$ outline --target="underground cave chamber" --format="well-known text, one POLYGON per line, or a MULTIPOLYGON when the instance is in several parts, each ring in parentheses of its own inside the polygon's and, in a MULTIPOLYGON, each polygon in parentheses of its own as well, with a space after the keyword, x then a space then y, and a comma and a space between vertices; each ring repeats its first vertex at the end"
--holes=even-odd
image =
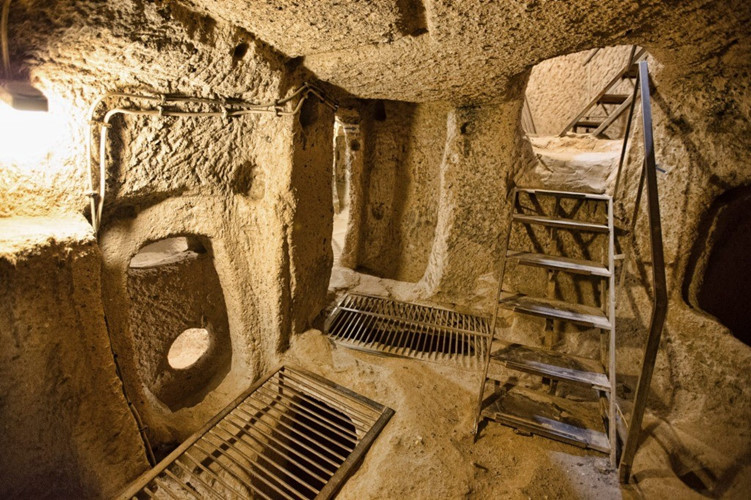
POLYGON ((132 490, 135 498, 335 498, 618 498, 640 492, 649 498, 746 498, 751 490, 751 388, 748 299, 751 120, 751 6, 746 2, 690 1, 679 4, 569 1, 449 2, 443 0, 362 2, 169 0, 163 1, 52 2, 0 0, 0 340, 0 496, 11 498, 112 498, 132 490))

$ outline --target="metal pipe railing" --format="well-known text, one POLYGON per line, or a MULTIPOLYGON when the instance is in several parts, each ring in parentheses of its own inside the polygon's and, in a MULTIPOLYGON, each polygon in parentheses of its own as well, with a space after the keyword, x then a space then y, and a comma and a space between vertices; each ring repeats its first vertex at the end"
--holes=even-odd
MULTIPOLYGON (((668 304, 658 191, 652 122, 649 73, 646 61, 640 61, 637 86, 641 95, 641 107, 643 127, 644 159, 632 227, 636 227, 636 218, 644 187, 646 184, 646 194, 652 264, 652 273, 653 291, 651 316, 642 366, 637 385, 631 417, 619 464, 619 478, 621 482, 629 482, 633 460, 639 445, 639 439, 661 336, 666 317, 668 304)), ((634 109, 633 105, 629 117, 629 131, 634 109)), ((624 156, 628 136, 625 137, 622 157, 624 156)), ((632 230, 631 237, 635 237, 632 230)))
POLYGON ((239 100, 206 98, 186 96, 148 95, 128 93, 108 93, 97 100, 92 106, 89 113, 91 129, 88 135, 87 146, 87 161, 89 165, 89 190, 92 226, 96 235, 101 224, 106 191, 107 140, 112 119, 117 115, 128 115, 168 117, 211 117, 230 118, 253 114, 269 113, 278 116, 289 116, 298 114, 307 98, 313 95, 336 112, 337 104, 326 97, 321 90, 308 83, 305 83, 287 97, 269 103, 257 104, 239 100), (111 98, 132 100, 152 103, 156 106, 149 108, 137 108, 117 107, 107 110, 101 122, 94 119, 96 111, 104 101, 111 98), (99 141, 99 156, 98 163, 99 185, 95 190, 94 174, 96 167, 92 164, 93 138, 95 126, 100 126, 99 141), (191 104, 203 107, 202 111, 178 109, 173 106, 191 104), (299 96, 295 106, 288 110, 286 104, 299 96))

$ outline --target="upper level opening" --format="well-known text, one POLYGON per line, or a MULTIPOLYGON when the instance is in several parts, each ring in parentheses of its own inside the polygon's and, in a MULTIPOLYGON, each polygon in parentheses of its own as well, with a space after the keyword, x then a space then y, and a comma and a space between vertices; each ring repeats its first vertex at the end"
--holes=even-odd
POLYGON ((199 239, 193 236, 181 236, 162 239, 143 246, 132 258, 129 265, 130 268, 146 268, 160 266, 175 263, 185 259, 197 256, 206 253, 206 249, 199 239))

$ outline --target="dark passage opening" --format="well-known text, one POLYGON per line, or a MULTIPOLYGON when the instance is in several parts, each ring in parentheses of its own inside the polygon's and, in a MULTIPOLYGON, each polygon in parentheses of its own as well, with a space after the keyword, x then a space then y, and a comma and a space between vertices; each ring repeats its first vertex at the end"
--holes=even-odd
POLYGON ((718 199, 712 212, 716 214, 707 242, 711 248, 697 297, 699 307, 716 317, 733 332, 734 336, 747 345, 751 345, 751 308, 748 301, 751 296, 751 188, 745 187, 726 194, 718 199))
POLYGON ((393 348, 406 347, 422 353, 452 354, 473 356, 475 352, 474 340, 468 335, 459 335, 446 332, 435 332, 424 331, 424 328, 416 327, 407 324, 393 326, 391 321, 379 321, 370 329, 365 332, 361 341, 367 343, 376 343, 393 348))

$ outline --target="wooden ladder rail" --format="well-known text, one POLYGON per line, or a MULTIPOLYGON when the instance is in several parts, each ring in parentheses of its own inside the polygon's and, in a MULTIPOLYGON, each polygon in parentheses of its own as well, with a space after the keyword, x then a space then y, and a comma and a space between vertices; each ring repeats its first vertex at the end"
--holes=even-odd
POLYGON ((560 137, 564 137, 569 130, 595 105, 610 89, 614 85, 623 78, 623 77, 630 69, 633 64, 641 59, 646 53, 646 49, 641 48, 637 51, 634 45, 627 64, 585 107, 574 119, 569 122, 559 135, 560 137))
MULTIPOLYGON (((646 194, 652 264, 652 308, 646 345, 640 374, 638 380, 630 422, 623 425, 627 428, 619 465, 619 480, 624 483, 629 482, 634 457, 638 448, 641 430, 657 354, 667 312, 668 300, 658 191, 651 110, 650 81, 647 62, 642 60, 639 64, 637 86, 641 95, 641 105, 643 128, 644 158, 632 227, 636 227, 636 217, 638 213, 643 189, 646 183, 646 194)), ((629 117, 629 129, 633 116, 633 105, 629 117)), ((626 140, 624 138, 624 148, 623 155, 625 155, 626 140)), ((614 401, 616 397, 614 392, 611 397, 614 401)))

